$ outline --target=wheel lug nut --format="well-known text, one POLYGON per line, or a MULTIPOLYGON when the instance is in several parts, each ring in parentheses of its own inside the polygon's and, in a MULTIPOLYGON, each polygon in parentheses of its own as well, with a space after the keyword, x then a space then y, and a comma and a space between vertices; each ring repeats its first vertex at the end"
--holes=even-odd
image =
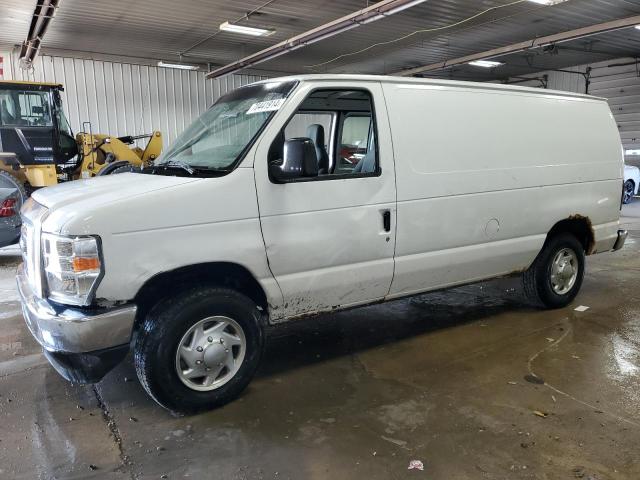
POLYGON ((213 339, 210 335, 208 338, 208 342, 210 343, 213 342, 213 339))
POLYGON ((196 363, 197 365, 201 365, 202 364, 202 360, 197 360, 196 363))
POLYGON ((222 338, 220 338, 220 344, 224 344, 224 339, 222 338))
POLYGON ((203 350, 204 349, 200 346, 199 345, 196 349, 198 352, 202 352, 203 350))
POLYGON ((228 353, 229 351, 229 349, 224 349, 226 350, 224 351, 228 353))

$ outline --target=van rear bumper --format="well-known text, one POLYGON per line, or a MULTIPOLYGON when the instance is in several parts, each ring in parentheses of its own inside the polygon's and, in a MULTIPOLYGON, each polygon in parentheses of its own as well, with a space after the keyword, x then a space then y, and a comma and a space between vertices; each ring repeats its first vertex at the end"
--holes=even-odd
POLYGON ((612 249, 612 251, 616 251, 621 249, 623 246, 627 238, 628 234, 627 230, 621 229, 617 231, 617 238, 615 243, 612 249))

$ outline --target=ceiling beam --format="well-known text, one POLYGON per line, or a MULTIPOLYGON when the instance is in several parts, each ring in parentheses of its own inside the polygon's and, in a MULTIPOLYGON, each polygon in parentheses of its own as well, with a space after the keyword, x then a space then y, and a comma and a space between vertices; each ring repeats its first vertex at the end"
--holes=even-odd
POLYGON ((334 36, 345 31, 382 19, 426 1, 427 0, 383 0, 363 9, 357 11, 295 36, 234 62, 209 72, 205 78, 216 78, 236 72, 245 68, 252 67, 258 64, 314 43, 334 36))
POLYGON ((637 15, 611 21, 554 34, 535 38, 505 46, 444 61, 399 71, 391 74, 401 76, 409 76, 443 69, 454 66, 468 63, 472 61, 495 58, 505 55, 569 41, 590 36, 626 28, 640 24, 640 15, 637 15))

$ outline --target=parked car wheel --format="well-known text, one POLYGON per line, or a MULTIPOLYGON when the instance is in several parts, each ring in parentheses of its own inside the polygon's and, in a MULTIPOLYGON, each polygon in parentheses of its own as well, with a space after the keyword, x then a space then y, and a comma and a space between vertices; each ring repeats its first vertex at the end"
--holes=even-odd
POLYGON ((574 235, 567 233, 562 233, 548 239, 533 263, 523 276, 525 291, 530 300, 543 305, 548 308, 560 308, 566 306, 574 299, 581 287, 584 275, 585 257, 584 248, 574 235))
POLYGON ((177 296, 165 299, 157 304, 148 314, 137 337, 134 349, 134 362, 139 379, 145 389, 161 406, 178 413, 193 413, 221 406, 238 397, 253 377, 261 359, 264 343, 264 337, 260 311, 251 299, 231 289, 211 287, 196 287, 177 296))
POLYGON ((635 185, 633 181, 632 180, 628 180, 624 183, 623 194, 623 199, 622 199, 624 204, 627 204, 631 202, 633 198, 635 190, 635 185))

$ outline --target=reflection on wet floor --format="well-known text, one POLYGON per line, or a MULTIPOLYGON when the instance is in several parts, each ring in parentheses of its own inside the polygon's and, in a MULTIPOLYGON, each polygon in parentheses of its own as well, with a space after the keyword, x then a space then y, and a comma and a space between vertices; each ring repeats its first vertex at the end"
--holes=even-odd
MULTIPOLYGON (((625 220, 631 227, 631 239, 621 252, 589 257, 583 290, 572 307, 553 311, 536 310, 524 300, 518 279, 504 279, 294 322, 269 329, 265 361, 256 379, 239 400, 215 411, 188 417, 173 417, 155 405, 140 388, 130 361, 121 365, 95 388, 68 384, 46 364, 20 318, 16 301, 0 304, 1 345, 15 345, 0 351, 0 478, 103 478, 346 479, 361 478, 400 479, 416 476, 432 479, 640 479, 640 294, 640 205, 638 201, 625 220), (414 459, 423 463, 424 471, 407 469, 414 459)), ((4 270, 12 261, 0 257, 0 286, 12 280, 4 270)))
POLYGON ((432 293, 379 305, 305 319, 273 327, 270 331, 265 364, 260 374, 270 374, 281 368, 288 369, 292 363, 308 363, 357 352, 434 331, 461 325, 502 313, 520 310, 534 311, 526 302, 520 290, 520 281, 515 279, 503 279, 484 284, 461 287, 453 290, 432 293))

